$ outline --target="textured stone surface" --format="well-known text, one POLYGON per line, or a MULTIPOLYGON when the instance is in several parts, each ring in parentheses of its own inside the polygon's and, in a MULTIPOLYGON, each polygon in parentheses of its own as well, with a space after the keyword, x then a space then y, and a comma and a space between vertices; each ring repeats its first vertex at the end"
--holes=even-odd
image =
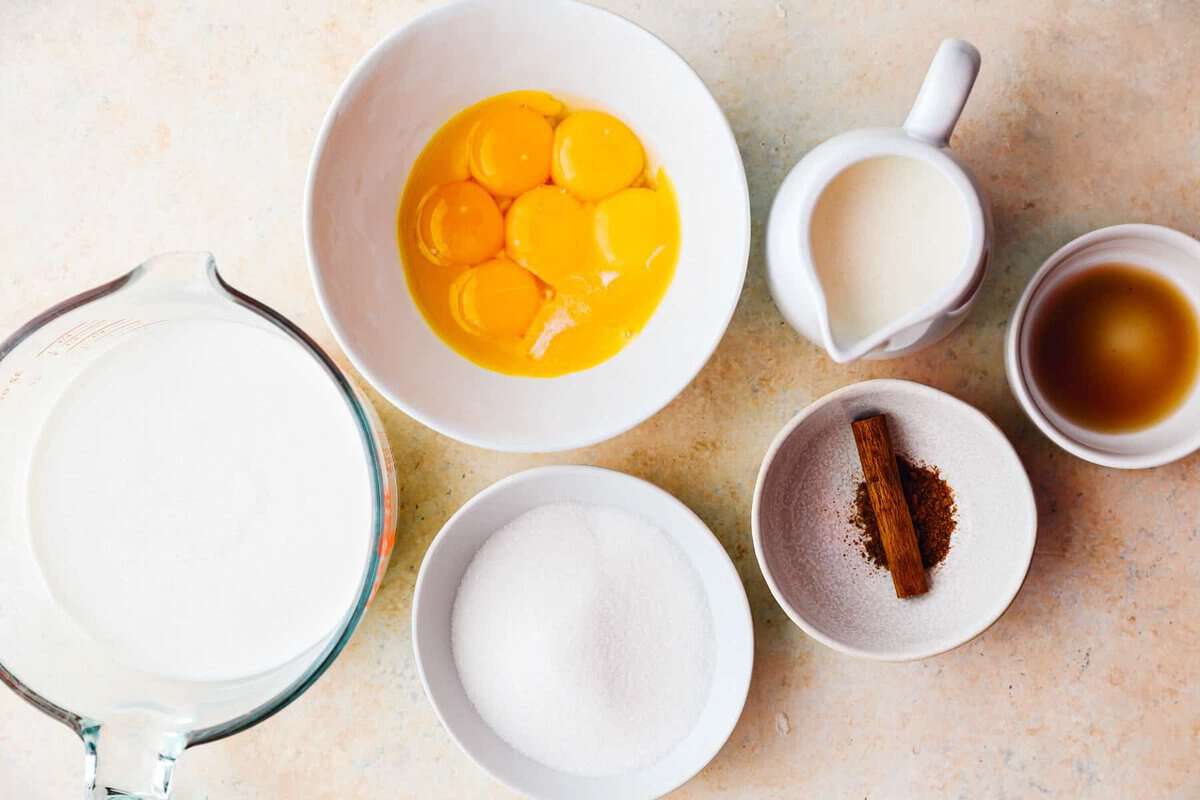
MULTIPOLYGON (((400 534, 388 579, 347 652, 310 693, 280 715, 243 735, 186 754, 177 773, 179 799, 508 797, 459 752, 436 721, 415 677, 409 637, 410 599, 420 557, 442 522, 464 500, 494 480, 531 464, 590 462, 645 476, 679 496, 709 523, 733 556, 751 597, 759 645, 747 712, 726 748, 678 797, 1192 797, 1199 796, 1200 664, 1200 456, 1150 472, 1122 473, 1085 465, 1055 448, 1024 418, 1005 386, 1001 359, 1003 326, 1025 280, 1052 249, 1090 228, 1126 221, 1154 221, 1200 235, 1200 4, 1184 1, 935 2, 606 0, 606 4, 657 32, 693 64, 726 109, 741 146, 750 182, 755 235, 747 285, 732 327, 710 364, 678 400, 646 424, 602 446, 552 457, 505 456, 479 451, 444 439, 380 404, 401 472, 400 534), (946 389, 989 413, 1014 441, 1039 494, 1041 533, 1029 580, 1009 612, 981 638, 945 656, 912 665, 850 661, 805 638, 778 610, 754 564, 748 510, 759 458, 778 426, 812 399, 849 382, 875 376, 904 376, 946 389), (774 190, 791 164, 817 142, 846 128, 900 122, 940 37, 966 36, 983 52, 983 71, 953 143, 993 196, 997 226, 994 268, 978 307, 958 334, 923 354, 896 362, 836 366, 785 326, 765 290, 761 232, 774 190)), ((117 274, 159 250, 212 249, 231 282, 277 308, 332 347, 308 285, 301 234, 302 189, 310 147, 328 102, 345 74, 372 43, 428 5, 418 2, 179 3, 7 0, 0 8, 0 326, 5 333, 58 299, 117 274)), ((72 735, 6 692, 0 692, 0 795, 30 798, 76 797, 82 749, 72 735)))

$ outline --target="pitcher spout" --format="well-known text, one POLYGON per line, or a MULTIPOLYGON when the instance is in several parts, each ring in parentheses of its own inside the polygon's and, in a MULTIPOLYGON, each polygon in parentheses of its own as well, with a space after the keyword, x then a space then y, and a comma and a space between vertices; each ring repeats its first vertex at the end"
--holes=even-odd
POLYGON ((931 313, 924 318, 914 321, 900 320, 875 331, 850 339, 836 337, 826 328, 826 349, 831 359, 838 363, 847 363, 863 358, 868 358, 881 353, 902 351, 921 339, 937 318, 937 313, 931 313))

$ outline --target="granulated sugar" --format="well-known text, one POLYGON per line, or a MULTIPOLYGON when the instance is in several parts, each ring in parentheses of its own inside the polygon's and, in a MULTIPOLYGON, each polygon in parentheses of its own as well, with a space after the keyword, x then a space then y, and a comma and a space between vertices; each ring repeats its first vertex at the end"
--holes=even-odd
POLYGON ((699 578, 678 546, 662 531, 638 517, 613 508, 556 503, 533 509, 493 534, 474 557, 459 587, 452 615, 452 644, 456 666, 467 694, 486 723, 512 747, 549 767, 580 775, 609 775, 651 765, 688 734, 706 703, 711 683, 714 646, 711 617, 699 578))

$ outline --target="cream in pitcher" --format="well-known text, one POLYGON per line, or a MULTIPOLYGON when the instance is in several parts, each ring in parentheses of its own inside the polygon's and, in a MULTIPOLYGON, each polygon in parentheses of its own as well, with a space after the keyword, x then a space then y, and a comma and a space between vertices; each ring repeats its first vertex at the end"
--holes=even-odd
POLYGON ((969 173, 947 149, 948 140, 972 88, 981 61, 977 50, 966 41, 948 40, 941 45, 902 128, 856 130, 836 136, 810 151, 787 176, 773 204, 767 234, 768 283, 779 309, 797 331, 820 346, 837 362, 905 355, 937 341, 961 323, 975 298, 986 268, 990 236, 990 215, 980 190, 969 173))
POLYGON ((950 283, 962 267, 967 248, 967 214, 957 189, 936 169, 917 159, 891 155, 869 158, 852 165, 834 178, 822 193, 813 212, 810 238, 814 267, 825 291, 832 337, 839 342, 855 342, 921 308, 927 300, 950 283))

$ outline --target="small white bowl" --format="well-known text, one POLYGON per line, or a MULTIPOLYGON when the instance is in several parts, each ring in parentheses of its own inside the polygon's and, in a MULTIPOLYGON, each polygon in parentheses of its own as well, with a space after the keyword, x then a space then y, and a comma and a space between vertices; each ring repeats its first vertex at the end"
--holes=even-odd
POLYGON ((413 602, 413 642, 419 676, 441 722, 464 752, 495 779, 530 797, 547 799, 598 800, 658 797, 683 784, 703 768, 724 745, 741 715, 749 687, 753 658, 753 631, 749 607, 741 580, 721 544, 698 517, 672 495, 641 479, 606 469, 582 466, 550 466, 523 471, 497 482, 471 499, 449 519, 429 548, 418 575, 413 602), (542 505, 561 502, 611 506, 643 517, 672 537, 693 565, 707 596, 717 646, 710 698, 692 732, 659 762, 645 769, 610 777, 583 777, 554 770, 520 754, 497 736, 481 718, 460 684, 452 652, 450 622, 454 602, 463 573, 475 554, 492 533, 525 512, 542 505))
POLYGON ((1006 371, 1010 387, 1028 416, 1047 437, 1075 456, 1099 465, 1124 469, 1152 468, 1174 461, 1200 449, 1200 380, 1178 410, 1162 421, 1143 430, 1118 434, 1091 431, 1076 424, 1059 414, 1043 396, 1029 367, 1032 323, 1052 289, 1071 277, 1103 263, 1122 263, 1152 271, 1171 281, 1189 300, 1194 310, 1200 313, 1200 241, 1167 227, 1145 224, 1125 224, 1094 230, 1066 244, 1045 261, 1026 287, 1012 315, 1006 338, 1006 371))
POLYGON ((720 341, 740 296, 749 252, 749 198, 740 154, 726 119, 703 83, 680 56, 648 32, 610 12, 568 0, 469 0, 437 7, 388 36, 365 57, 340 89, 324 121, 310 164, 305 201, 305 237, 313 283, 326 321, 356 369, 388 400, 419 421, 444 434, 470 444, 504 451, 543 452, 587 446, 629 430, 668 404, 698 373, 720 341), (513 377, 485 370, 454 352, 432 332, 410 295, 395 239, 398 205, 410 168, 432 135, 456 113, 485 98, 517 89, 543 89, 582 106, 608 110, 623 120, 639 135, 653 163, 664 167, 676 190, 681 220, 681 246, 675 276, 657 311, 638 336, 616 356, 589 370, 551 379, 513 377))
POLYGON ((897 380, 873 380, 847 386, 814 402, 786 425, 768 449, 758 476, 752 511, 753 540, 759 565, 774 597, 794 623, 823 644, 853 656, 888 661, 913 660, 932 656, 966 643, 987 629, 1008 608, 1026 577, 1036 538, 1037 512, 1032 489, 1021 462, 1002 432, 984 414, 950 395, 919 383, 897 380), (850 521, 856 486, 863 479, 850 422, 875 413, 886 414, 896 452, 938 468, 956 496, 957 524, 946 560, 930 571, 930 592, 917 598, 897 599, 889 574, 868 564, 857 547, 858 533, 850 521))

